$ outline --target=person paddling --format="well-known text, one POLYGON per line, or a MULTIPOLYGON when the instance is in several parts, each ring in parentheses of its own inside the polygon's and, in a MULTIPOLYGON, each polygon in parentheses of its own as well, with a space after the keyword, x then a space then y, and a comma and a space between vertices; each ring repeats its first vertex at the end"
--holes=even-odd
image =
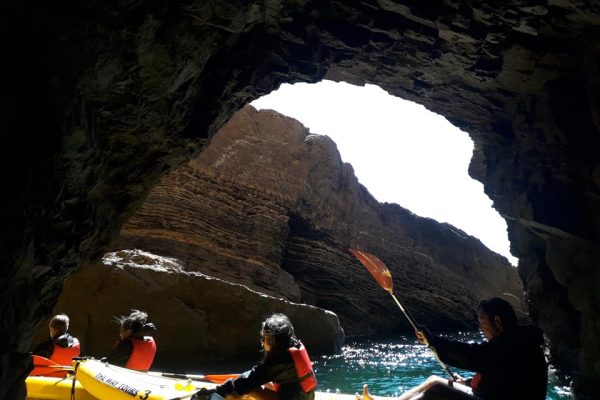
POLYGON ((213 389, 203 389, 195 395, 194 399, 207 398, 218 400, 231 395, 242 396, 252 391, 252 397, 256 399, 305 400, 314 400, 317 383, 308 354, 304 345, 295 336, 293 327, 289 319, 286 315, 278 313, 270 316, 262 324, 260 339, 263 355, 261 362, 242 374, 234 380, 231 379, 213 389), (260 388, 270 382, 269 388, 260 388))
POLYGON ((144 372, 149 370, 157 351, 155 339, 149 334, 156 330, 155 324, 147 321, 148 313, 138 310, 131 310, 130 315, 117 317, 120 327, 119 340, 110 354, 105 360, 109 363, 115 365, 144 372))
MULTIPOLYGON (((417 331, 417 338, 422 344, 434 346, 441 360, 456 367, 476 372, 474 377, 466 380, 460 377, 455 381, 432 376, 420 385, 403 394, 397 400, 425 399, 542 400, 546 399, 547 381, 547 366, 543 351, 543 336, 541 330, 533 326, 517 326, 514 309, 507 301, 497 298, 481 301, 478 308, 479 326, 486 340, 482 343, 465 343, 453 341, 433 335, 426 330, 417 331)), ((378 398, 369 393, 367 385, 363 385, 363 396, 356 395, 357 399, 369 400, 378 398)))
POLYGON ((37 345, 32 353, 49 359, 57 364, 70 366, 72 362, 72 358, 80 356, 80 344, 79 340, 68 333, 69 323, 69 317, 65 314, 57 314, 49 321, 49 330, 50 338, 37 345))

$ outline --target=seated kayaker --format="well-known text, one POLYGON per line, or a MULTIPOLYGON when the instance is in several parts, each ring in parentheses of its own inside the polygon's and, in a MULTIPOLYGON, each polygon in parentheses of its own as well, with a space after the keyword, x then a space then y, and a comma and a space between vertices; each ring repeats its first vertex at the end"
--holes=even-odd
POLYGON ((65 314, 57 314, 49 321, 49 330, 50 338, 37 345, 32 353, 49 359, 57 364, 70 366, 72 363, 72 358, 80 356, 80 344, 77 338, 73 337, 68 333, 69 323, 69 317, 65 314))
POLYGON ((234 380, 229 380, 213 389, 203 389, 194 398, 208 398, 215 400, 227 397, 234 398, 250 393, 253 399, 314 400, 317 383, 308 354, 304 346, 294 335, 294 329, 288 317, 283 314, 273 314, 264 321, 260 333, 260 339, 263 355, 261 361, 250 370, 243 373, 234 380))
MULTIPOLYGON (((543 338, 541 330, 532 326, 517 326, 514 308, 506 301, 499 298, 481 301, 478 310, 479 326, 486 340, 482 343, 465 343, 453 341, 433 335, 426 330, 417 332, 417 339, 422 343, 433 347, 442 361, 459 368, 476 372, 474 377, 466 380, 460 377, 454 381, 435 376, 430 377, 423 383, 400 396, 398 400, 434 399, 533 400, 545 400, 547 387, 547 367, 543 351, 543 338)), ((369 400, 379 398, 369 393, 367 385, 363 385, 363 396, 356 395, 357 399, 369 400)))
POLYGON ((156 330, 155 324, 147 322, 147 313, 137 310, 131 310, 131 315, 117 317, 120 326, 119 339, 109 356, 104 360, 111 364, 139 371, 149 371, 156 354, 156 344, 154 338, 148 334, 156 330))

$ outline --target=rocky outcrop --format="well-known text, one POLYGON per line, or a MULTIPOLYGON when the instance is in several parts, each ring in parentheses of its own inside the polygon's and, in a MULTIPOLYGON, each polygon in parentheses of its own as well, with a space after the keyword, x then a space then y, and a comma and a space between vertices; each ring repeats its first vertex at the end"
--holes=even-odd
MULTIPOLYGON (((345 339, 337 317, 333 313, 314 307, 296 304, 259 293, 241 285, 231 283, 196 272, 185 271, 179 260, 137 251, 122 251, 107 254, 101 264, 79 270, 68 278, 55 310, 70 315, 70 332, 79 338, 82 344, 82 354, 99 357, 108 355, 118 339, 119 326, 114 317, 128 314, 131 309, 141 309, 149 313, 149 318, 156 326, 157 355, 152 368, 173 371, 202 371, 206 363, 230 361, 239 367, 239 362, 258 361, 260 345, 258 333, 264 319, 272 313, 281 312, 289 316, 298 335, 313 355, 338 351, 345 339)), ((35 337, 40 341, 48 335, 45 326, 35 337)))
POLYGON ((64 278, 77 268, 99 260, 124 223, 163 174, 191 159, 232 114, 250 101, 277 88, 283 82, 314 82, 324 78, 379 85, 391 94, 421 103, 471 134, 477 147, 470 173, 482 182, 496 209, 507 219, 513 252, 520 260, 519 270, 530 300, 532 315, 551 339, 553 356, 563 369, 580 373, 583 394, 600 392, 600 344, 599 239, 600 79, 598 47, 600 11, 595 3, 569 0, 531 4, 520 0, 464 2, 451 1, 346 1, 242 2, 233 0, 172 2, 8 2, 0 16, 3 45, 3 112, 0 129, 11 141, 0 158, 3 187, 1 214, 0 264, 4 267, 0 283, 0 364, 13 366, 0 371, 0 398, 18 398, 16 386, 35 327, 46 321, 62 289, 64 278))
POLYGON ((184 260, 186 270, 197 271, 249 286, 257 290, 294 301, 311 304, 334 311, 340 318, 344 330, 350 335, 384 335, 412 329, 386 292, 379 287, 366 270, 348 252, 349 247, 359 248, 380 256, 389 267, 395 280, 400 298, 404 299, 417 320, 435 329, 476 329, 475 310, 480 299, 510 294, 521 311, 522 287, 515 269, 502 257, 485 248, 480 241, 451 226, 417 216, 397 205, 378 203, 357 180, 350 165, 343 163, 334 142, 329 137, 312 134, 298 122, 272 111, 257 111, 248 105, 232 117, 212 140, 206 149, 186 166, 165 176, 151 192, 139 211, 129 220, 115 244, 115 248, 138 248, 184 260))

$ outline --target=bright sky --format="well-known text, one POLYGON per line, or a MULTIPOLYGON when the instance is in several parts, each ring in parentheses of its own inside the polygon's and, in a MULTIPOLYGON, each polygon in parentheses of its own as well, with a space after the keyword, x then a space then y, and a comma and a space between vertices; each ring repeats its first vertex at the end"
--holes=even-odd
POLYGON ((449 223, 478 238, 490 249, 506 257, 515 266, 518 260, 510 254, 505 222, 492 207, 492 201, 485 195, 482 184, 469 177, 468 168, 474 144, 467 134, 452 125, 443 117, 429 111, 423 106, 392 96, 377 86, 369 85, 362 87, 328 81, 323 81, 317 84, 284 84, 276 91, 253 102, 252 105, 258 109, 272 109, 298 120, 313 133, 330 136, 336 143, 343 160, 352 165, 359 180, 379 202, 396 203, 418 215, 449 223))

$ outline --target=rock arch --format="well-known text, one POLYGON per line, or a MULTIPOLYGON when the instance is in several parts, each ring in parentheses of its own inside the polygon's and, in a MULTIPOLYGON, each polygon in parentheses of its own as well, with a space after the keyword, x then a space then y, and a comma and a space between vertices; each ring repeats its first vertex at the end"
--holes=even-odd
POLYGON ((401 1, 269 1, 261 2, 223 1, 143 2, 128 0, 114 3, 86 1, 62 6, 46 2, 9 5, 2 17, 5 62, 3 133, 13 139, 2 155, 3 188, 1 242, 0 362, 15 368, 1 370, 2 398, 19 382, 16 371, 29 344, 33 330, 48 315, 61 290, 63 278, 79 266, 97 258, 161 174, 193 156, 235 110, 284 82, 314 82, 323 78, 378 85, 394 95, 421 103, 469 133, 477 144, 469 173, 482 181, 497 210, 507 219, 513 252, 521 259, 519 269, 530 299, 532 314, 552 341, 555 356, 564 368, 581 371, 584 393, 598 388, 600 344, 598 340, 599 261, 600 123, 600 79, 598 50, 600 9, 592 3, 569 1, 543 2, 533 6, 520 1, 467 3, 453 0, 401 1))

